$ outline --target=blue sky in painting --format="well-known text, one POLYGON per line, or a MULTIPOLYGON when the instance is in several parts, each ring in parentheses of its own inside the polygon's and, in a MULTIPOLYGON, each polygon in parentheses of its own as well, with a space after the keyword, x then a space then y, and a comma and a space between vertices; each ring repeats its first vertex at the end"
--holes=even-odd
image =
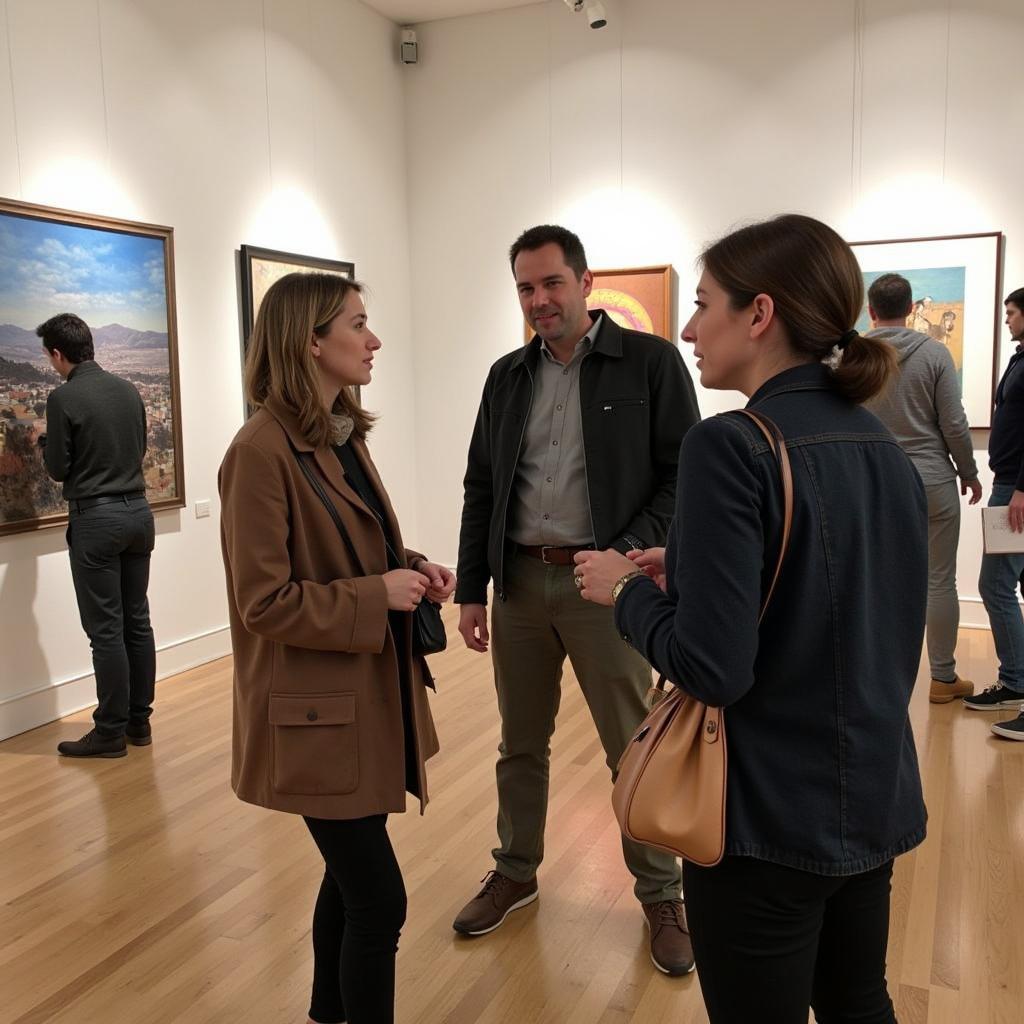
MULTIPOLYGON (((963 303, 965 299, 965 288, 966 268, 962 266, 916 269, 905 269, 896 271, 910 282, 914 300, 929 296, 935 304, 951 303, 963 303)), ((863 273, 865 292, 865 305, 856 326, 861 332, 871 327, 867 312, 867 290, 874 281, 888 271, 878 270, 863 273)))
POLYGON ((29 330, 58 312, 75 312, 95 329, 114 322, 139 330, 167 331, 163 240, 89 227, 54 223, 0 212, 0 324, 11 323, 29 330))

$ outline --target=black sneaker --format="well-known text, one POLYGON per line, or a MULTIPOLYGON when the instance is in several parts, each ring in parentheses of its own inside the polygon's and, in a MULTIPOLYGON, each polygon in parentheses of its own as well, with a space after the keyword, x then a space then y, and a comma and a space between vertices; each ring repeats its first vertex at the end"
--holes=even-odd
POLYGON ((76 741, 63 741, 58 744, 58 753, 64 756, 85 758, 90 757, 117 758, 126 756, 127 752, 125 736, 109 737, 100 736, 94 729, 76 741))
POLYGON ((1024 693, 1012 690, 1000 683, 996 683, 985 689, 982 693, 964 697, 963 704, 968 708, 976 710, 997 710, 1007 708, 1024 708, 1024 693))
POLYGON ((998 736, 1009 739, 1024 741, 1024 712, 1016 718, 1008 721, 992 724, 991 731, 998 736))
POLYGON ((125 737, 128 743, 137 746, 144 746, 152 744, 152 728, 147 720, 129 723, 126 729, 125 737))

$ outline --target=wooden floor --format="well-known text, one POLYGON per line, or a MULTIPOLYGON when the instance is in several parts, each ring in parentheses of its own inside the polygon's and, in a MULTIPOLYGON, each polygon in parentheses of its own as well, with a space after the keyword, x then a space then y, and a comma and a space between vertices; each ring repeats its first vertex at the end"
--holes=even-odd
MULTIPOLYGON (((123 760, 76 761, 55 757, 55 743, 86 731, 87 712, 0 743, 0 1021, 10 1024, 143 1022, 147 1024, 303 1024, 311 973, 309 922, 320 873, 318 858, 299 818, 242 805, 229 791, 230 661, 225 659, 159 684, 152 748, 132 748, 123 760)), ((650 966, 641 916, 621 861, 602 752, 576 686, 568 677, 554 746, 553 787, 540 899, 488 938, 456 939, 449 922, 489 867, 494 828, 493 758, 498 737, 489 661, 457 645, 433 661, 440 691, 433 705, 444 750, 431 764, 432 802, 424 819, 414 812, 392 818, 392 833, 405 873, 411 907, 399 954, 398 1020, 406 1024, 611 1024, 706 1021, 696 978, 667 979, 650 966)), ((917 686, 913 714, 931 818, 928 842, 897 862, 888 973, 901 1024, 1020 1024, 1024 1019, 1024 744, 997 740, 987 730, 995 715, 927 704, 926 685, 917 686)), ((994 661, 988 632, 962 632, 960 671, 981 683, 992 678, 994 661)))

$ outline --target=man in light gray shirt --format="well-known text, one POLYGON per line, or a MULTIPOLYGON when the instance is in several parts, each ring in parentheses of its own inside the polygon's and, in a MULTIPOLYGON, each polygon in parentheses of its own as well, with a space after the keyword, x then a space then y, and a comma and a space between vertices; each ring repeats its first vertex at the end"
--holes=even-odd
MULTIPOLYGON (((574 557, 581 549, 613 547, 622 552, 663 545, 673 511, 679 447, 688 428, 700 419, 693 388, 678 348, 662 338, 620 326, 605 312, 587 310, 593 280, 580 239, 558 225, 539 225, 523 233, 511 247, 510 262, 523 313, 536 334, 528 345, 499 358, 488 374, 468 455, 459 555, 460 632, 471 651, 491 652, 502 732, 496 771, 498 814, 494 869, 452 924, 458 933, 481 937, 501 926, 508 914, 536 901, 547 814, 551 740, 559 706, 563 665, 568 657, 594 720, 611 771, 645 715, 651 665, 618 635, 611 609, 582 600, 574 572, 574 557), (488 582, 493 585, 489 646, 488 582)), ((686 975, 695 965, 682 902, 680 866, 672 855, 624 838, 623 853, 650 932, 650 955, 657 969, 672 975, 686 975)))
POLYGON ((969 429, 961 398, 960 379, 949 348, 927 335, 905 327, 913 304, 910 282, 893 272, 876 278, 868 290, 869 314, 875 326, 867 335, 882 339, 894 347, 899 361, 899 371, 888 388, 867 405, 887 426, 910 457, 926 488, 929 514, 929 573, 927 623, 927 646, 931 671, 930 702, 945 703, 973 693, 973 684, 957 675, 954 654, 959 623, 959 602, 956 586, 956 560, 960 526, 960 504, 956 480, 960 478, 960 494, 971 493, 970 504, 978 503, 982 495, 969 429))

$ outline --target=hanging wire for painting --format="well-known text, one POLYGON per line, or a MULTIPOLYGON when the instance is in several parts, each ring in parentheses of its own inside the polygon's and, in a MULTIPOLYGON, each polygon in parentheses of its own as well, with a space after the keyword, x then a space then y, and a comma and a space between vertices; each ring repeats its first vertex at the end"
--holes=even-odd
POLYGON ((102 18, 100 0, 96 0, 97 31, 98 37, 100 77, 106 151, 106 165, 108 176, 110 172, 111 163, 108 108, 105 79, 105 63, 103 42, 102 18))
POLYGON ((554 222, 556 218, 555 211, 555 199, 553 179, 553 97, 552 74, 552 15, 550 5, 547 12, 547 52, 546 56, 547 64, 548 136, 547 144, 548 154, 550 221, 554 222))
POLYGON ((623 82, 623 27, 625 19, 620 17, 619 22, 619 102, 619 174, 620 208, 621 209, 624 179, 623 167, 624 163, 624 116, 623 109, 624 105, 623 82))
POLYGON ((19 137, 17 121, 17 106, 14 77, 14 69, 9 11, 9 0, 5 0, 4 11, 10 85, 12 114, 12 122, 18 178, 18 190, 20 199, 25 200, 23 185, 19 137))
POLYGON ((262 7, 262 24, 264 55, 265 89, 267 133, 267 146, 268 168, 271 193, 273 189, 272 144, 270 97, 267 16, 266 12, 267 0, 263 0, 262 7))
POLYGON ((946 174, 947 145, 949 124, 949 97, 950 75, 951 41, 951 22, 952 18, 951 1, 947 0, 947 21, 945 67, 944 117, 941 174, 942 183, 945 184, 946 174))
POLYGON ((854 9, 853 42, 853 71, 851 117, 851 204, 855 204, 861 194, 863 167, 863 100, 864 78, 864 0, 855 0, 854 9))

